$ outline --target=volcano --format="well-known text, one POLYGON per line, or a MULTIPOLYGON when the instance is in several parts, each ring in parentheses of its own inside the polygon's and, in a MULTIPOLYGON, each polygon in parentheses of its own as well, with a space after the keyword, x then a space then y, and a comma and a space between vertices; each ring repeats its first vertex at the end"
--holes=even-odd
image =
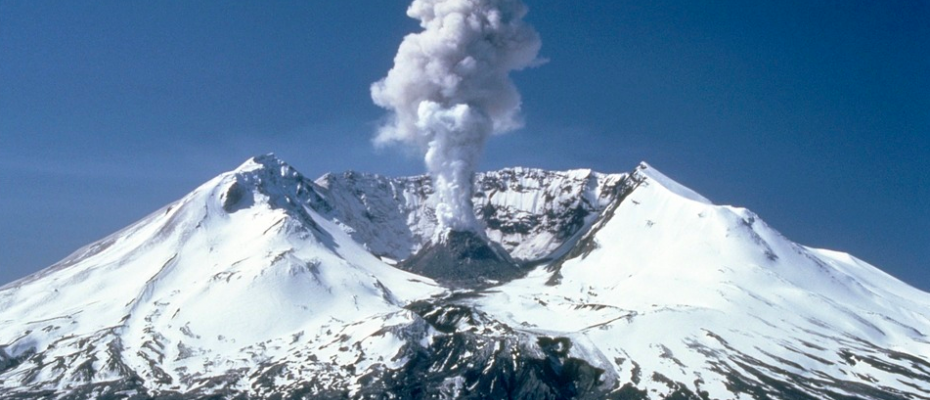
POLYGON ((207 182, 183 198, 35 274, 0 288, 0 398, 21 400, 150 399, 636 399, 760 399, 906 400, 930 398, 930 296, 849 254, 794 244, 748 209, 716 204, 644 163, 628 173, 604 174, 588 170, 556 171, 514 168, 477 174, 472 201, 485 232, 451 232, 437 240, 433 185, 428 176, 392 178, 355 172, 329 174, 312 181, 272 155, 265 154, 207 182))

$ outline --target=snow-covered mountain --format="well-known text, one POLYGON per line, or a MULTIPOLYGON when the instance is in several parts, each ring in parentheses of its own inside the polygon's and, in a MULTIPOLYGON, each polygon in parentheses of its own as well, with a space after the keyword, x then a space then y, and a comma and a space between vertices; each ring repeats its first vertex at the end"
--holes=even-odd
POLYGON ((930 297, 850 255, 801 246, 789 241, 748 210, 716 205, 644 164, 630 174, 601 174, 586 170, 557 172, 518 168, 477 175, 474 211, 487 227, 486 236, 522 266, 517 278, 468 289, 454 288, 397 268, 426 248, 435 226, 429 177, 392 178, 356 173, 328 174, 312 182, 271 155, 256 158, 208 182, 190 194, 117 233, 84 248, 46 270, 0 288, 0 398, 9 399, 290 399, 313 398, 913 399, 930 399, 930 297))

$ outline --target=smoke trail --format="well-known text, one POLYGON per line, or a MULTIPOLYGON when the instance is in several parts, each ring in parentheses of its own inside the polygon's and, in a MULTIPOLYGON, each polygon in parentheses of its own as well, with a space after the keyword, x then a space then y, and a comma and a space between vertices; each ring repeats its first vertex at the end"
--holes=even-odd
POLYGON ((520 96, 508 75, 510 71, 522 69, 534 64, 541 45, 537 32, 523 20, 528 8, 519 0, 414 0, 407 11, 408 16, 419 20, 423 31, 406 36, 400 46, 391 69, 386 77, 371 86, 372 98, 376 104, 391 111, 390 121, 380 127, 374 141, 376 145, 402 143, 416 146, 425 153, 425 164, 433 179, 438 198, 437 213, 440 231, 453 230, 479 231, 472 204, 473 176, 485 144, 490 135, 520 128, 520 96))

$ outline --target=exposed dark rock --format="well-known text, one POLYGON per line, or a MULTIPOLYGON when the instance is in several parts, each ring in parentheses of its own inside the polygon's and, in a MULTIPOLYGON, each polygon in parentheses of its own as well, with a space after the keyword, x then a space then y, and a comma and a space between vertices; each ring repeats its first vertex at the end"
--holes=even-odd
POLYGON ((467 231, 449 231, 438 241, 430 243, 413 256, 399 264, 398 268, 432 278, 439 282, 455 287, 474 287, 483 285, 490 281, 507 281, 521 276, 526 272, 515 262, 500 247, 475 233, 467 231))

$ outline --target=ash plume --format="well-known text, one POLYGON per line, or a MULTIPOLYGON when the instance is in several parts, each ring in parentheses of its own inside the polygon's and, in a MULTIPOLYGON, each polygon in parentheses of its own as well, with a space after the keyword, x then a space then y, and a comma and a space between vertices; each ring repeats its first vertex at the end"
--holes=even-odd
POLYGON ((414 0, 407 10, 407 15, 420 21, 423 31, 407 35, 399 47, 393 66, 386 77, 371 86, 372 101, 391 112, 387 122, 380 126, 373 142, 379 146, 396 143, 414 146, 424 153, 426 166, 433 179, 438 203, 436 208, 440 234, 449 230, 481 232, 472 205, 473 176, 487 140, 490 136, 523 127, 520 115, 521 98, 509 75, 510 71, 523 69, 536 63, 541 43, 537 32, 521 19, 527 14, 527 7, 519 0, 414 0))

